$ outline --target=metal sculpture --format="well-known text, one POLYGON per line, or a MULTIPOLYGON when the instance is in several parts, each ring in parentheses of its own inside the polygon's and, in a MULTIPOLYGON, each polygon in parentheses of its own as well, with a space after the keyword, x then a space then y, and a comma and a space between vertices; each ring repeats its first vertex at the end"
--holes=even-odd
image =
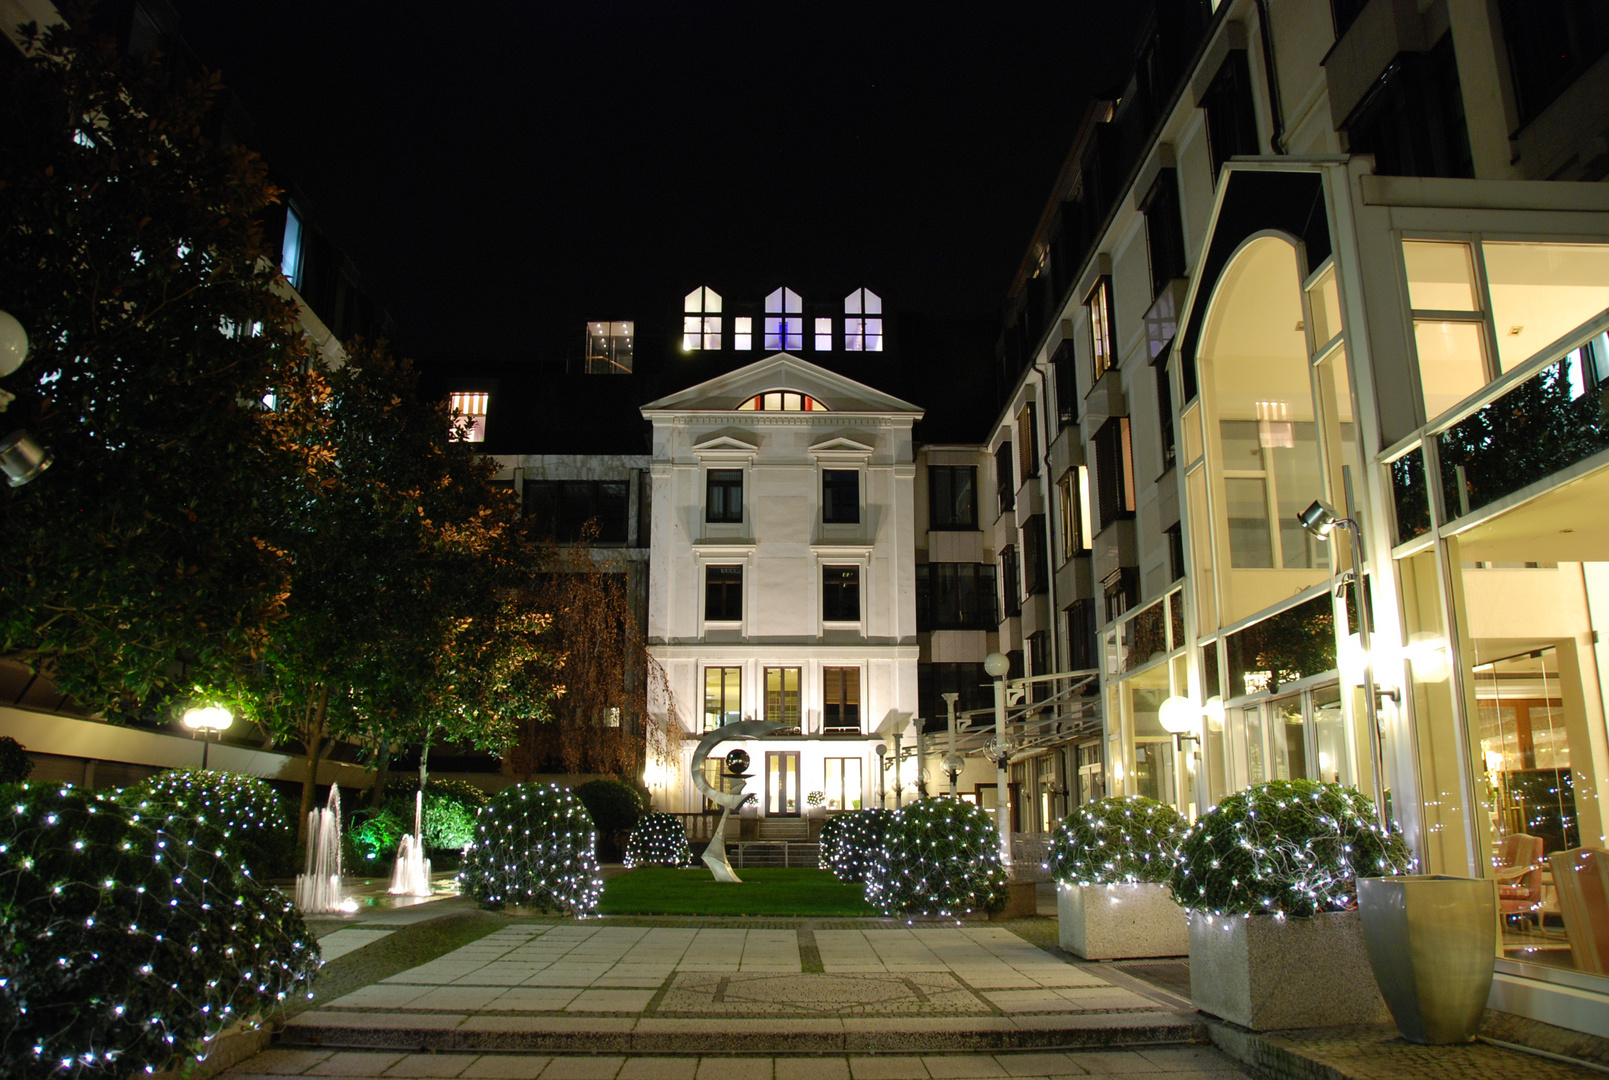
POLYGON ((730 814, 755 797, 741 790, 730 792, 718 790, 710 785, 703 775, 703 766, 710 752, 721 743, 734 740, 758 739, 784 729, 787 725, 771 722, 742 721, 725 725, 704 735, 693 754, 690 765, 691 777, 695 788, 711 801, 724 808, 702 858, 718 882, 741 883, 726 857, 725 844, 725 825, 730 814))

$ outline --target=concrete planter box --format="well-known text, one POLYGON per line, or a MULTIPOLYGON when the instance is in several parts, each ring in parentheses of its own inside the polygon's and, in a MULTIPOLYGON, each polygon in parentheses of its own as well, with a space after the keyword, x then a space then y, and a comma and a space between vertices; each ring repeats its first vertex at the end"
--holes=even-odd
POLYGON ((1187 913, 1174 901, 1165 886, 1156 882, 1108 885, 1057 885, 1057 899, 1060 947, 1090 960, 1186 955, 1190 944, 1187 913))
POLYGON ((1037 913, 1037 905, 1035 883, 1015 880, 1008 883, 1008 900, 1001 911, 989 915, 990 921, 1001 921, 1011 919, 1034 917, 1037 913))
POLYGON ((1306 920, 1271 916, 1216 916, 1193 910, 1189 916, 1191 999, 1196 1008, 1256 1031, 1385 1022, 1389 1014, 1376 986, 1358 912, 1325 913, 1306 920))

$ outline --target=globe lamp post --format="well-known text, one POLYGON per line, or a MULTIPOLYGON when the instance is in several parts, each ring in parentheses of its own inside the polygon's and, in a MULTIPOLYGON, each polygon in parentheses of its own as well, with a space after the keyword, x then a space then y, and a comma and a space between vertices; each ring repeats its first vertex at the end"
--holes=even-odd
POLYGON ((209 735, 217 734, 221 742, 221 733, 232 725, 234 718, 230 710, 222 706, 209 704, 192 707, 186 710, 181 719, 181 723, 193 733, 201 736, 203 743, 203 770, 208 768, 209 735))

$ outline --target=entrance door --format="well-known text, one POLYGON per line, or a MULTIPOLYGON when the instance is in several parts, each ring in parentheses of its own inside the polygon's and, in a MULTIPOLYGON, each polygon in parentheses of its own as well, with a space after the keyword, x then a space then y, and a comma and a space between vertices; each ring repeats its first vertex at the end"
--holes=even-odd
POLYGON ((766 812, 768 816, 799 816, 799 752, 766 752, 766 812))

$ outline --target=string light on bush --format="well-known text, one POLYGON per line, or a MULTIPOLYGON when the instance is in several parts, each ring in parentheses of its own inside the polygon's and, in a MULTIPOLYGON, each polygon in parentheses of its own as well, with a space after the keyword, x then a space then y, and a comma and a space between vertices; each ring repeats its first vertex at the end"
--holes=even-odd
POLYGON ((286 1000, 318 967, 318 949, 288 898, 257 881, 222 828, 197 820, 170 831, 165 816, 143 815, 117 799, 68 787, 23 785, 5 790, 13 812, 0 816, 0 1007, 10 1019, 7 1038, 0 1043, 0 1075, 25 1078, 120 1077, 163 1069, 179 1054, 199 1054, 223 1028, 286 1000))
POLYGON ((1054 880, 1064 885, 1124 884, 1141 882, 1166 883, 1171 875, 1178 840, 1186 824, 1175 808, 1143 796, 1109 797, 1074 809, 1058 826, 1052 839, 1048 867, 1054 880))
POLYGON ((119 792, 117 798, 135 812, 136 819, 150 819, 170 833, 183 833, 194 823, 217 829, 237 849, 246 866, 260 878, 287 877, 295 873, 295 834, 279 794, 264 780, 238 774, 206 770, 168 770, 119 792))
POLYGON ((491 910, 514 905, 541 911, 562 911, 584 917, 595 909, 603 887, 595 852, 595 828, 584 806, 569 790, 552 784, 523 783, 503 790, 477 813, 474 841, 466 848, 459 880, 464 892, 491 910))
POLYGON ((694 861, 684 826, 679 816, 663 813, 650 813, 641 818, 630 834, 625 849, 623 863, 628 868, 650 865, 676 867, 692 866, 694 861))
POLYGON ((1219 916, 1265 914, 1306 918, 1323 912, 1350 910, 1356 906, 1356 877, 1403 874, 1413 863, 1400 832, 1380 826, 1372 800, 1351 788, 1305 780, 1262 783, 1224 798, 1181 836, 1169 886, 1176 900, 1185 907, 1219 916))
POLYGON ((866 901, 887 915, 955 917, 971 913, 1001 910, 1006 902, 1008 879, 1001 862, 998 833, 984 810, 972 804, 943 796, 918 801, 895 812, 887 825, 880 854, 867 868, 865 890, 866 901))
POLYGON ((831 870, 838 879, 845 882, 863 882, 872 863, 880 857, 885 834, 894 814, 887 809, 871 808, 830 816, 823 823, 820 836, 819 862, 820 868, 831 870))

